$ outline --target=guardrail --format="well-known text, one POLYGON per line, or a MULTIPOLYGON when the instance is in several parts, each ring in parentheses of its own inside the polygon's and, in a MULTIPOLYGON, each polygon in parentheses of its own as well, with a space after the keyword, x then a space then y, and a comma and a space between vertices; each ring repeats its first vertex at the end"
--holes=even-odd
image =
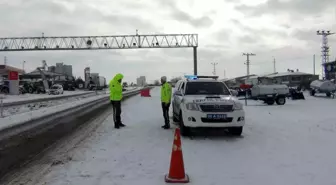
MULTIPOLYGON (((49 145, 55 142, 56 140, 73 131, 78 127, 85 123, 92 118, 97 117, 110 106, 109 95, 107 94, 94 98, 89 98, 77 104, 70 103, 74 105, 61 109, 47 112, 43 115, 38 116, 28 120, 16 115, 16 123, 15 121, 10 124, 5 124, 4 120, 11 121, 8 117, 0 119, 4 125, 0 125, 0 182, 2 176, 9 172, 8 170, 17 168, 16 167, 20 164, 34 155, 41 151, 49 145)), ((124 99, 139 94, 141 88, 133 91, 126 91, 124 94, 124 99)), ((53 107, 47 108, 52 109, 53 107)))

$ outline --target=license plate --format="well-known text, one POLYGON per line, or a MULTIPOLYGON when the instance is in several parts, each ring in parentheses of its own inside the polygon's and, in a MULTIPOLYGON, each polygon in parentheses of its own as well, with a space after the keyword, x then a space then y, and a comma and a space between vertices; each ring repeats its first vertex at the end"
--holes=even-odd
POLYGON ((207 118, 210 119, 225 119, 227 115, 225 114, 207 114, 207 118))

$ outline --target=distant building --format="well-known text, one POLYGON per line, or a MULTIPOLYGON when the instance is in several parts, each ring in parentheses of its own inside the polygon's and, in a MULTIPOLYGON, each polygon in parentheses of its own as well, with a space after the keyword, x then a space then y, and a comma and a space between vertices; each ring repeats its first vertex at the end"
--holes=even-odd
POLYGON ((64 74, 66 74, 68 76, 73 76, 72 67, 72 65, 65 65, 63 66, 64 74))
POLYGON ((48 69, 49 72, 54 72, 55 74, 56 70, 56 67, 54 66, 49 66, 48 69))
POLYGON ((48 71, 56 73, 63 74, 67 76, 73 76, 72 69, 72 65, 66 65, 62 63, 56 63, 56 66, 50 66, 48 67, 48 71))
POLYGON ((140 76, 140 77, 136 79, 137 85, 138 86, 145 86, 147 84, 146 81, 146 77, 144 76, 140 76))
POLYGON ((99 73, 90 73, 90 76, 92 79, 97 78, 99 77, 99 73))

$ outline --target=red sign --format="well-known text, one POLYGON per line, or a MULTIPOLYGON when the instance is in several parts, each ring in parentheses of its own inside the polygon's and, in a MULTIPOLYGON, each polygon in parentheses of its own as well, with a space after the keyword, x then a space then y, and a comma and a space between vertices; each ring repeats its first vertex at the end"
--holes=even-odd
POLYGON ((241 84, 240 87, 242 89, 250 89, 252 86, 253 85, 245 84, 241 84))
POLYGON ((19 76, 17 71, 10 71, 8 77, 9 80, 19 80, 19 76))

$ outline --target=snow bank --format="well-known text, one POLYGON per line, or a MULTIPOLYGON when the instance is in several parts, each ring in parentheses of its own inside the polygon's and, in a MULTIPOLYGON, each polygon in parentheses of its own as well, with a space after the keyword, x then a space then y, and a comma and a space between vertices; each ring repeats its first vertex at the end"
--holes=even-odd
MULTIPOLYGON (((30 111, 34 111, 34 110, 47 108, 53 106, 70 102, 82 100, 82 99, 91 97, 96 96, 98 96, 94 93, 88 93, 90 94, 85 94, 73 96, 64 97, 60 99, 57 99, 34 102, 25 103, 23 104, 6 107, 4 108, 3 112, 3 116, 6 117, 12 115, 30 111)), ((105 94, 107 94, 104 92, 98 92, 98 95, 105 94)))
MULTIPOLYGON (((51 115, 64 110, 82 105, 100 99, 109 97, 109 94, 102 94, 104 95, 99 95, 92 97, 73 102, 69 102, 64 104, 53 106, 48 108, 40 109, 33 111, 23 113, 10 116, 4 118, 0 118, 0 130, 6 129, 11 127, 15 125, 22 124, 26 122, 38 119, 45 116, 51 115)), ((124 94, 128 94, 132 92, 137 91, 137 88, 136 90, 132 90, 130 91, 124 92, 124 94)))
POLYGON ((4 98, 3 103, 21 102, 32 100, 39 100, 61 97, 65 97, 69 96, 86 94, 93 93, 92 91, 64 91, 64 94, 58 95, 39 94, 32 94, 14 95, 5 95, 4 98))

